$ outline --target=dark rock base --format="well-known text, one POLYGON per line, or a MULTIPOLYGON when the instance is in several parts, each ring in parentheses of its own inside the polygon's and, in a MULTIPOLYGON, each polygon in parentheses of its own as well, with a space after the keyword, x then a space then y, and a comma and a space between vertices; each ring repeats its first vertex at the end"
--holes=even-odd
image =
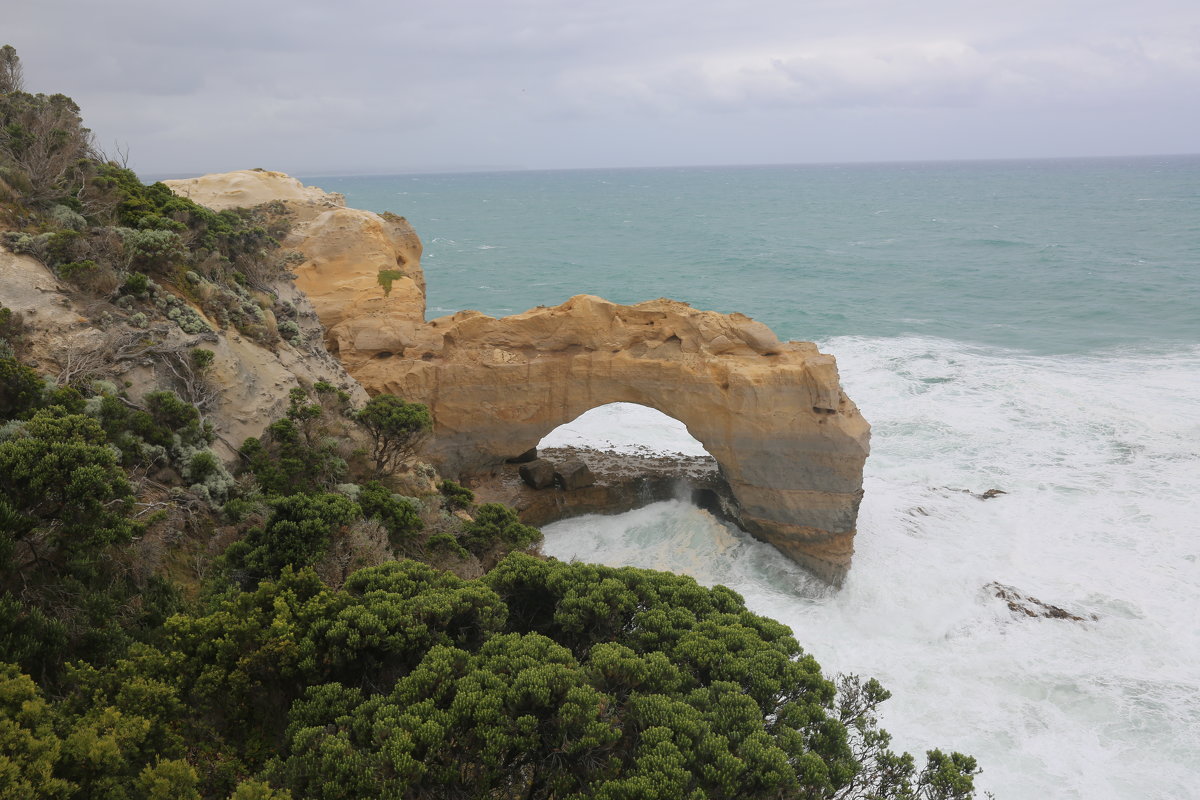
POLYGON ((570 461, 583 461, 594 478, 594 484, 569 490, 555 488, 533 489, 520 478, 518 465, 506 464, 496 475, 479 477, 469 480, 478 502, 502 502, 516 509, 522 522, 538 527, 563 519, 589 514, 619 514, 656 502, 675 499, 690 501, 722 518, 737 522, 731 492, 712 457, 630 455, 579 448, 550 448, 537 453, 541 458, 559 464, 570 461))

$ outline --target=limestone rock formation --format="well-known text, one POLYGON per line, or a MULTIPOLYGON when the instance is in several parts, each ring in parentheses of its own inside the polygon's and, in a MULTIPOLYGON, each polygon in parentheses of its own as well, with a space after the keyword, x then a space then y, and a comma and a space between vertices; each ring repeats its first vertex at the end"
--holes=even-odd
POLYGON ((661 299, 626 307, 584 294, 553 308, 538 308, 500 320, 466 311, 414 329, 410 346, 385 358, 350 357, 345 363, 369 392, 388 392, 431 406, 437 431, 425 455, 450 476, 496 470, 506 459, 522 453, 558 426, 593 408, 613 402, 632 402, 655 408, 683 422, 719 463, 737 503, 739 524, 819 574, 836 582, 850 563, 870 427, 841 389, 833 356, 821 354, 813 343, 781 342, 764 326, 742 315, 699 311, 679 302, 661 299))
POLYGON ((326 192, 316 187, 306 187, 298 180, 280 172, 251 169, 189 178, 162 181, 175 193, 215 210, 254 206, 273 201, 283 201, 302 209, 310 209, 312 216, 327 208, 344 206, 344 196, 326 192))
POLYGON ((410 224, 402 217, 345 207, 342 195, 307 186, 283 173, 259 170, 245 170, 163 182, 175 192, 216 210, 282 201, 293 217, 293 231, 284 245, 295 250, 302 259, 293 268, 296 286, 307 295, 327 330, 328 348, 370 355, 400 351, 410 337, 407 331, 425 321, 425 285, 420 263, 422 244, 410 224))
MULTIPOLYGON (((425 454, 445 475, 463 478, 497 470, 508 460, 526 452, 554 428, 597 406, 619 401, 649 405, 681 421, 716 459, 736 501, 739 524, 829 580, 839 581, 850 564, 870 427, 841 389, 835 359, 805 342, 780 342, 768 327, 743 315, 699 311, 679 302, 659 299, 627 307, 582 294, 555 308, 541 307, 500 320, 469 310, 425 323, 419 240, 402 219, 336 207, 312 216, 307 206, 296 212, 299 223, 288 243, 306 259, 296 269, 297 285, 308 294, 327 329, 328 346, 370 393, 387 392, 430 406, 436 433, 425 454), (386 293, 379 276, 388 267, 402 274, 386 293)), ((312 201, 292 199, 297 189, 279 177, 281 195, 290 207, 312 201)), ((212 197, 221 197, 220 176, 206 176, 212 197)))

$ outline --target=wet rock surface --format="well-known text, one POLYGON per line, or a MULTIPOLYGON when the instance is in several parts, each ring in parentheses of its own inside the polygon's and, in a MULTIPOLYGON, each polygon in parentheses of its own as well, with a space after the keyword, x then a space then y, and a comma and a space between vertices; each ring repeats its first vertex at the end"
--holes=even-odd
POLYGON ((553 487, 555 482, 555 468, 552 462, 543 458, 519 465, 518 473, 523 482, 530 488, 539 490, 553 487))
POLYGON ((513 506, 526 524, 539 525, 586 514, 618 514, 658 501, 680 499, 693 502, 724 518, 737 522, 730 493, 714 459, 706 456, 662 455, 636 455, 574 447, 541 449, 539 460, 552 465, 579 461, 594 479, 591 484, 572 489, 553 488, 533 489, 521 475, 537 463, 507 465, 495 475, 471 482, 478 502, 502 502, 513 506))
POLYGON ((1014 587, 993 581, 984 586, 985 591, 1003 601, 1014 614, 1037 618, 1060 619, 1077 622, 1095 621, 1099 618, 1093 614, 1084 615, 1076 614, 1058 606, 1046 603, 1034 597, 1024 594, 1014 587))
POLYGON ((574 459, 558 464, 554 472, 554 484, 565 491, 572 491, 594 485, 595 478, 586 463, 578 459, 574 459))

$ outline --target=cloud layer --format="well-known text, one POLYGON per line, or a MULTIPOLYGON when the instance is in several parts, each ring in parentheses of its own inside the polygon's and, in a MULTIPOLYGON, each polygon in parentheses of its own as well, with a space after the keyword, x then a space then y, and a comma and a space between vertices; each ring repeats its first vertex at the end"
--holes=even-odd
POLYGON ((31 89, 71 93, 80 103, 102 146, 129 145, 132 163, 143 172, 190 172, 262 165, 297 172, 412 169, 483 165, 545 167, 1088 155, 1195 151, 1200 111, 1200 8, 1193 2, 1145 0, 1135 9, 1128 2, 987 2, 931 0, 920 5, 889 0, 782 2, 579 0, 448 0, 440 4, 263 0, 180 5, 149 0, 112 0, 104 4, 40 0, 9 13, 4 38, 19 49, 31 89))

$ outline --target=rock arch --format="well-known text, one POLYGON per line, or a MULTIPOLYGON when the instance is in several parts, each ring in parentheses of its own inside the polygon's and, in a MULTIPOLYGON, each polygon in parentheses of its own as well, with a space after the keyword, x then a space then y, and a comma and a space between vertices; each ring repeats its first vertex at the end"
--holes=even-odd
POLYGON ((491 471, 537 444, 547 433, 593 408, 614 402, 637 402, 681 421, 719 464, 737 505, 734 513, 744 528, 828 579, 838 581, 849 566, 870 428, 840 388, 834 359, 808 343, 780 343, 767 327, 742 315, 698 311, 678 301, 657 300, 626 307, 582 294, 555 308, 539 308, 499 320, 471 311, 432 321, 412 333, 400 357, 364 359, 350 370, 372 392, 388 392, 430 405, 437 431, 425 454, 444 474, 462 476, 491 471))

